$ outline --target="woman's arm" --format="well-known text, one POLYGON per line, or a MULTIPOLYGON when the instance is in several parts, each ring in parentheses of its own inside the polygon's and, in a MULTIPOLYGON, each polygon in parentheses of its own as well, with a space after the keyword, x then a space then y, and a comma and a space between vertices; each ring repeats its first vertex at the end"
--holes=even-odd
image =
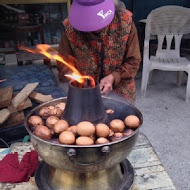
POLYGON ((141 60, 141 56, 140 52, 138 36, 136 28, 134 23, 132 23, 131 29, 126 47, 126 51, 122 66, 122 67, 118 69, 114 72, 112 74, 114 77, 114 85, 117 85, 121 80, 122 79, 131 79, 135 77, 139 68, 141 60))

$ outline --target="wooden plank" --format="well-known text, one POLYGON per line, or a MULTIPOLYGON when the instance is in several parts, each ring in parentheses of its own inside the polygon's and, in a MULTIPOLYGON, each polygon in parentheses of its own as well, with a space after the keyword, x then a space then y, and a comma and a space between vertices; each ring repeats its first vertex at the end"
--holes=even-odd
POLYGON ((1 110, 0 111, 0 124, 2 124, 8 119, 10 115, 10 111, 6 108, 5 108, 1 110))
POLYGON ((1 183, 0 185, 0 189, 3 190, 37 190, 39 189, 35 186, 37 185, 34 185, 29 182, 23 182, 21 183, 9 184, 5 183, 1 183))
MULTIPOLYGON (((30 99, 28 98, 25 99, 27 100, 23 100, 25 101, 21 103, 17 108, 17 110, 12 104, 8 106, 8 108, 11 114, 15 113, 19 111, 21 111, 27 108, 32 107, 32 103, 30 99)), ((14 97, 17 95, 13 96, 15 95, 12 96, 14 97)))
POLYGON ((17 110, 12 104, 8 106, 8 109, 10 112, 12 114, 17 112, 17 110))
POLYGON ((136 144, 135 143, 135 147, 137 147, 145 145, 150 145, 150 144, 146 136, 144 135, 141 134, 143 133, 139 133, 136 144))
POLYGON ((0 108, 3 108, 8 106, 9 105, 10 105, 12 97, 13 92, 13 88, 9 86, 10 87, 0 88, 0 108))
POLYGON ((34 100, 38 103, 44 103, 53 99, 54 98, 50 95, 44 95, 40 93, 34 92, 32 92, 29 97, 34 100))
POLYGON ((139 175, 135 176, 135 185, 133 187, 134 189, 145 190, 152 189, 150 190, 157 189, 158 189, 166 187, 174 190, 175 188, 173 184, 166 171, 159 172, 155 171, 156 172, 148 173, 145 172, 141 175, 139 175), (137 183, 138 185, 138 186, 136 185, 137 183))
POLYGON ((30 99, 28 97, 25 101, 20 104, 17 108, 18 111, 21 111, 27 108, 32 107, 32 103, 30 99))
POLYGON ((147 147, 142 147, 138 149, 137 148, 133 149, 133 151, 129 154, 128 159, 130 161, 134 168, 148 167, 153 166, 160 165, 161 163, 154 151, 153 148, 147 145, 147 147))
POLYGON ((169 186, 167 187, 160 187, 155 189, 155 188, 151 190, 177 190, 175 186, 169 186))
POLYGON ((3 123, 0 127, 8 128, 11 127, 21 124, 23 124, 25 120, 24 112, 22 111, 18 112, 17 112, 13 114, 11 114, 8 120, 5 120, 7 121, 3 123))
POLYGON ((153 148, 148 140, 146 136, 140 133, 137 142, 135 146, 128 157, 128 159, 131 163, 132 164, 134 169, 135 169, 135 178, 134 185, 132 188, 132 190, 161 190, 176 190, 176 189, 168 174, 165 170, 160 161, 153 148))
POLYGON ((164 167, 161 165, 158 165, 149 167, 142 168, 138 168, 134 171, 136 171, 136 175, 138 175, 139 176, 145 174, 143 173, 149 174, 147 173, 152 173, 156 171, 157 172, 161 172, 165 171, 164 167))
POLYGON ((30 94, 38 85, 39 83, 37 82, 35 83, 30 83, 25 86, 12 100, 12 103, 15 108, 17 108, 30 94))

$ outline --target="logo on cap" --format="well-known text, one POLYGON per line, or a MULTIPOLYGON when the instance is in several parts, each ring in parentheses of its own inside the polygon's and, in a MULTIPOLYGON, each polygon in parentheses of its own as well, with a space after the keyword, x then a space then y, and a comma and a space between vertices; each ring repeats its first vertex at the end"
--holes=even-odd
POLYGON ((104 15, 103 10, 100 11, 96 14, 104 19, 106 19, 109 15, 113 13, 113 11, 112 10, 108 10, 104 15))

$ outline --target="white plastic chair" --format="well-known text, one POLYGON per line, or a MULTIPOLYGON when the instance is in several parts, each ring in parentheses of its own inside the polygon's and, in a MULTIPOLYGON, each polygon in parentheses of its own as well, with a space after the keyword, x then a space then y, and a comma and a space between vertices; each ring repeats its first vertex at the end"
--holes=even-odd
MULTIPOLYGON (((150 73, 152 71, 155 69, 167 71, 179 71, 180 77, 184 71, 188 73, 187 85, 186 94, 186 101, 190 101, 190 61, 184 57, 180 57, 180 48, 181 40, 184 34, 190 34, 190 9, 178 6, 165 6, 158 8, 151 11, 147 18, 145 32, 144 50, 143 61, 143 67, 141 88, 141 92, 142 96, 145 96, 146 91, 150 73), (158 42, 157 46, 156 55, 151 57, 149 54, 149 50, 150 40, 152 35, 157 37, 158 42), (173 39, 175 43, 175 47, 171 49, 171 46, 173 39), (163 48, 163 44, 166 39, 166 48, 163 48)), ((178 78, 178 84, 180 85, 181 81, 178 78)))

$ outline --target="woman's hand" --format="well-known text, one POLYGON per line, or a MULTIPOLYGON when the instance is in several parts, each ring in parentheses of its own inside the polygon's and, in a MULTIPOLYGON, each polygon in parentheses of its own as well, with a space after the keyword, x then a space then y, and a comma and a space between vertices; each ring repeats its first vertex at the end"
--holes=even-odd
POLYGON ((112 76, 111 74, 103 78, 100 82, 100 88, 101 94, 106 95, 110 94, 108 93, 111 92, 113 88, 112 88, 114 81, 114 79, 113 74, 112 76))

